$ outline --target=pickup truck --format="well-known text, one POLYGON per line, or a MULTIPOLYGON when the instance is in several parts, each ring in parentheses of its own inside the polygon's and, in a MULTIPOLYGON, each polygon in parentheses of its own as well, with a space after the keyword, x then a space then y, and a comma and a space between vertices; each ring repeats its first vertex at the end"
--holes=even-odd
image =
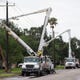
POLYGON ((22 68, 22 76, 26 75, 26 76, 31 74, 32 73, 37 74, 35 75, 39 76, 52 73, 56 70, 54 70, 54 65, 49 57, 44 56, 40 57, 34 56, 27 56, 29 57, 24 57, 24 61, 21 68, 22 68))
POLYGON ((79 63, 78 59, 77 59, 73 57, 71 58, 65 58, 65 66, 66 70, 68 68, 75 68, 73 69, 78 68, 79 68, 79 63))

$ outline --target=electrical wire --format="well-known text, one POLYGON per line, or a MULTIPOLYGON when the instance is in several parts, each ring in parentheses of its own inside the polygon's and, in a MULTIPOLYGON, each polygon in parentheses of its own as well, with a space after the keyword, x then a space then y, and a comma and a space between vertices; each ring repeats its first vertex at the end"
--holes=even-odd
MULTIPOLYGON (((31 21, 29 17, 27 17, 27 19, 24 17, 22 17, 24 21, 25 22, 29 22, 27 24, 28 26, 33 27, 32 24, 34 22, 31 21)), ((15 9, 21 13, 24 14, 21 9, 16 6, 16 8, 15 9)))

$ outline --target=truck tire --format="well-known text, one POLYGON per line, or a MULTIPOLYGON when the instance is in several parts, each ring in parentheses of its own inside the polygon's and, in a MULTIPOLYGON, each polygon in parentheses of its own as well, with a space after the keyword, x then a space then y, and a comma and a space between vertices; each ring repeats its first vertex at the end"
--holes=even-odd
POLYGON ((51 74, 56 73, 56 72, 53 68, 50 73, 51 74))
POLYGON ((53 71, 55 70, 51 69, 51 66, 49 70, 47 70, 48 74, 51 74, 55 72, 53 71))
POLYGON ((22 71, 22 74, 20 75, 25 76, 29 76, 30 74, 30 73, 22 71))
POLYGON ((76 67, 79 68, 79 66, 80 65, 76 64, 76 67))
POLYGON ((30 76, 30 73, 28 72, 26 72, 26 76, 30 76))
POLYGON ((65 67, 65 69, 68 69, 68 67, 65 67))
POLYGON ((41 76, 44 76, 48 73, 46 71, 42 70, 40 73, 41 76))
POLYGON ((21 74, 23 77, 25 74, 25 72, 23 70, 21 74))
POLYGON ((41 76, 41 72, 39 71, 37 72, 36 73, 37 78, 38 77, 41 76))
POLYGON ((76 69, 76 67, 73 67, 73 69, 76 69))

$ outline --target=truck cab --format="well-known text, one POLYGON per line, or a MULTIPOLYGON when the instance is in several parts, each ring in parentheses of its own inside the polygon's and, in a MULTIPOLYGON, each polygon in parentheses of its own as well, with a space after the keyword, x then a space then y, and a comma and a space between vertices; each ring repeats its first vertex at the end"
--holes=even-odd
POLYGON ((54 72, 54 65, 51 61, 50 58, 43 56, 44 57, 31 56, 27 56, 29 57, 24 57, 24 61, 22 65, 22 76, 26 75, 30 75, 32 73, 36 74, 37 76, 44 75, 44 73, 49 73, 54 72))
POLYGON ((68 68, 76 68, 76 59, 74 58, 65 58, 65 66, 66 70, 68 68))

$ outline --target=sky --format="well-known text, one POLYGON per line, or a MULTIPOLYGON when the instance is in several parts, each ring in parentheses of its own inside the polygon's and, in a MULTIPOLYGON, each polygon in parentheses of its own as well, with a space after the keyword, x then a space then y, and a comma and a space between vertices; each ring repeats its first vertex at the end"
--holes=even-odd
MULTIPOLYGON (((76 38, 80 39, 80 34, 79 36, 80 32, 79 30, 80 24, 80 0, 8 0, 9 2, 9 4, 11 4, 15 3, 15 7, 9 7, 9 17, 18 15, 23 14, 29 13, 32 12, 39 10, 45 9, 49 7, 53 8, 52 9, 52 11, 50 17, 54 17, 57 18, 58 21, 56 22, 59 23, 55 26, 54 30, 56 35, 68 29, 71 29, 71 37, 78 37, 76 38)), ((24 28, 28 28, 28 29, 33 26, 35 27, 36 26, 40 26, 42 25, 44 21, 45 13, 40 13, 42 14, 37 14, 29 16, 26 16, 22 18, 18 18, 20 19, 18 21, 14 21, 15 23, 19 25, 19 27, 24 28)), ((5 14, 6 12, 5 7, 0 7, 0 16, 1 14, 0 18, 5 18, 6 15, 5 14)), ((68 34, 66 33, 64 34, 63 35, 64 39, 68 40, 68 34)), ((5 4, 5 1, 7 0, 0 0, 0 5, 5 4)), ((51 34, 51 30, 48 26, 48 33, 51 34)))

